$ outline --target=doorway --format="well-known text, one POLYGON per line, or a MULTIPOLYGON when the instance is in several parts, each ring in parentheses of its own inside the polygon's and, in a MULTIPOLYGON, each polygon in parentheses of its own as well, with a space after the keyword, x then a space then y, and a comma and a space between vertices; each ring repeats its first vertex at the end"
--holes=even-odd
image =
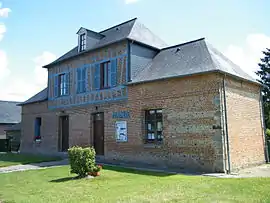
POLYGON ((61 116, 60 119, 60 125, 59 142, 59 151, 66 152, 68 150, 69 146, 69 117, 67 116, 61 116))
POLYGON ((96 155, 104 155, 104 113, 97 113, 93 115, 93 122, 94 142, 94 146, 96 153, 96 155))

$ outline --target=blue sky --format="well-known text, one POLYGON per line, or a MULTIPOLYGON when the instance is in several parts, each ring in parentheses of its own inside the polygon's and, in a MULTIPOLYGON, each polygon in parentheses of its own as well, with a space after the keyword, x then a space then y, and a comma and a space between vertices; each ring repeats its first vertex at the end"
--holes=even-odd
POLYGON ((0 0, 0 99, 7 100, 16 100, 23 101, 46 86, 46 71, 40 67, 50 62, 75 46, 77 42, 76 32, 81 26, 98 31, 130 19, 136 17, 144 24, 166 42, 171 45, 180 43, 199 38, 204 37, 214 46, 243 68, 247 72, 251 74, 257 68, 256 64, 261 56, 261 51, 270 45, 270 27, 268 22, 270 18, 270 1, 264 0, 254 1, 234 0, 220 1, 208 0, 200 1, 191 0, 187 1, 177 0, 102 0, 98 1, 84 0, 77 1, 51 0, 42 1, 36 0, 0 0))

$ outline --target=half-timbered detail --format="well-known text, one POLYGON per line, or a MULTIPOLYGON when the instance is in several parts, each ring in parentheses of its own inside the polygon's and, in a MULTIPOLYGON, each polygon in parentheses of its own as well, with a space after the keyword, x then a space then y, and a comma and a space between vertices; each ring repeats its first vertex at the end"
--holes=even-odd
POLYGON ((94 146, 98 157, 101 161, 148 164, 158 167, 172 167, 190 170, 214 172, 228 172, 252 165, 264 163, 266 158, 264 124, 260 91, 261 85, 209 44, 204 38, 173 46, 168 46, 135 18, 99 32, 80 27, 77 33, 78 45, 53 62, 43 67, 48 70, 48 87, 21 104, 22 108, 22 134, 21 151, 33 153, 65 153, 69 147, 76 145, 81 146, 94 146))

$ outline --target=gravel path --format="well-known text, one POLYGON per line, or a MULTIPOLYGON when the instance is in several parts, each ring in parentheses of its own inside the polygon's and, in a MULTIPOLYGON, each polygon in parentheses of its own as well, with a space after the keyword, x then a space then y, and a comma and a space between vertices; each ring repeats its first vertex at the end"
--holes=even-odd
POLYGON ((22 165, 17 165, 6 167, 4 167, 0 168, 0 173, 6 173, 18 171, 33 170, 42 169, 50 167, 54 167, 66 165, 68 164, 68 160, 67 159, 63 159, 65 160, 57 161, 47 162, 37 163, 22 165))

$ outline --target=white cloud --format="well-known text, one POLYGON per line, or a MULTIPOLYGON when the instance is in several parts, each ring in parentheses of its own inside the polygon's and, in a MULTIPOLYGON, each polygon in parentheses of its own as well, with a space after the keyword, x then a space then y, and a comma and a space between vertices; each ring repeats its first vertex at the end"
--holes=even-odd
POLYGON ((130 4, 138 2, 140 0, 125 0, 125 1, 126 4, 130 4))
POLYGON ((21 79, 18 75, 17 77, 9 77, 6 81, 6 86, 5 88, 1 88, 0 93, 0 100, 19 101, 24 101, 28 99, 38 92, 42 89, 38 86, 37 86, 28 79, 22 78, 21 79))
POLYGON ((10 74, 10 72, 8 68, 8 61, 7 54, 2 50, 0 50, 0 80, 6 77, 10 74))
POLYGON ((0 17, 8 17, 8 16, 11 11, 11 9, 9 8, 2 8, 2 4, 0 2, 0 17))
POLYGON ((44 51, 41 55, 37 56, 33 61, 35 62, 35 78, 36 84, 43 86, 47 84, 47 69, 41 67, 50 63, 56 59, 56 56, 53 54, 47 51, 44 51))
POLYGON ((6 31, 6 26, 4 24, 0 23, 0 42, 3 38, 4 34, 6 31))
POLYGON ((254 72, 258 70, 259 68, 258 64, 263 56, 262 51, 265 51, 266 48, 270 48, 270 36, 266 36, 265 34, 260 34, 256 33, 254 34, 250 34, 246 37, 244 46, 242 47, 235 45, 229 45, 225 51, 225 55, 232 60, 235 64, 239 65, 242 69, 250 75, 256 78, 258 77, 254 72))
MULTIPOLYGON (((0 86, 6 85, 5 88, 0 88, 0 100, 24 101, 28 99, 46 87, 47 83, 47 70, 41 67, 51 62, 56 59, 56 56, 50 52, 46 51, 45 51, 38 56, 33 59, 32 60, 33 64, 33 68, 31 72, 30 70, 27 75, 20 75, 10 74, 10 77, 6 77, 4 80, 0 80, 0 82, 3 82, 0 86)), ((1 60, 1 56, 0 54, 0 58, 1 60)))

